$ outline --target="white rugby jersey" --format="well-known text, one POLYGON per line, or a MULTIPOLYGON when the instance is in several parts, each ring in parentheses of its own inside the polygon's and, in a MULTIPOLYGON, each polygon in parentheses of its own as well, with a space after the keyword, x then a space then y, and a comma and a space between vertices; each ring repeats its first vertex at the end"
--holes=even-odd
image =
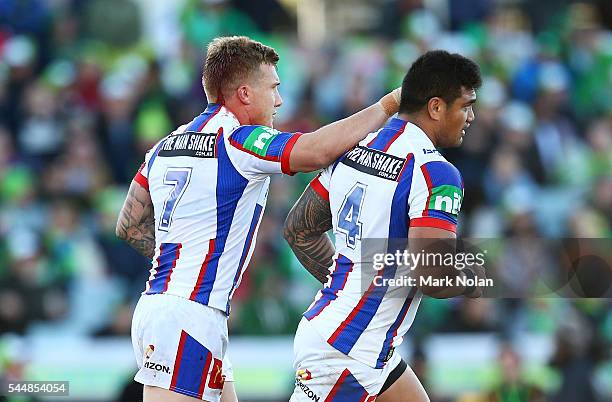
POLYGON ((260 221, 265 207, 271 174, 276 173, 291 174, 289 167, 289 155, 300 134, 285 133, 263 126, 242 126, 230 111, 218 104, 210 104, 202 114, 161 140, 146 154, 145 161, 133 180, 149 190, 154 207, 156 249, 144 294, 166 293, 186 298, 221 310, 229 314, 231 298, 251 258, 260 221))
MULTIPOLYGON (((362 238, 407 238, 410 227, 420 226, 435 227, 456 231, 457 217, 463 197, 463 182, 459 171, 442 157, 425 133, 414 124, 394 117, 384 128, 370 135, 319 175, 311 183, 311 187, 330 202, 336 250, 329 280, 304 315, 328 343, 340 351, 372 367, 382 368, 390 356, 392 348, 400 344, 414 319, 422 294, 415 288, 376 286, 367 279, 363 287, 361 278, 362 260, 362 238)), ((394 266, 388 266, 377 273, 384 278, 397 278, 400 274, 394 266)), ((372 269, 371 261, 366 265, 364 260, 363 268, 372 269)))

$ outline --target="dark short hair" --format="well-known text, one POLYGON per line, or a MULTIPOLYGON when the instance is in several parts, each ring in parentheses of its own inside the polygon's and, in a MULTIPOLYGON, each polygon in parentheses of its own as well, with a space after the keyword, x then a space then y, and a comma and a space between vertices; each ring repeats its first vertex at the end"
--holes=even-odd
POLYGON ((259 71, 260 65, 265 64, 277 65, 279 57, 274 49, 259 42, 244 36, 233 36, 231 37, 220 37, 213 40, 208 46, 207 55, 204 64, 202 81, 206 93, 215 96, 219 96, 224 92, 229 91, 239 84, 240 80, 247 78, 252 74, 259 71))
POLYGON ((428 51, 418 58, 412 65, 403 80, 401 100, 399 108, 399 113, 412 113, 422 109, 432 97, 441 97, 446 103, 451 103, 462 95, 462 87, 469 89, 476 89, 480 87, 481 83, 480 69, 474 62, 467 58, 458 54, 452 54, 442 50, 428 51))

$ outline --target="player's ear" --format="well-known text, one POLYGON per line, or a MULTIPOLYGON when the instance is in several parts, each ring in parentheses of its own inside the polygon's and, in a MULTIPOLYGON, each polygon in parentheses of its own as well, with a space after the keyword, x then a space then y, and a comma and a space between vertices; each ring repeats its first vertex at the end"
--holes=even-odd
POLYGON ((252 101, 251 96, 252 98, 252 92, 251 88, 247 85, 242 85, 236 89, 236 94, 241 103, 245 104, 246 105, 250 105, 252 101))
POLYGON ((446 109, 446 102, 442 99, 438 97, 433 97, 428 100, 427 106, 427 110, 429 115, 432 120, 439 121, 442 117, 442 116, 446 109))

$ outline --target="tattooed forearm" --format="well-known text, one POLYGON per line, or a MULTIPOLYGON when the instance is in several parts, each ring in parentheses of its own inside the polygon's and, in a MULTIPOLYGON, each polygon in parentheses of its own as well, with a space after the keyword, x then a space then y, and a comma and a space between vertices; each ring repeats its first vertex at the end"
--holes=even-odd
POLYGON ((120 238, 124 240, 140 253, 148 258, 153 258, 155 250, 155 224, 152 201, 148 192, 137 183, 132 181, 127 197, 120 213, 116 227, 116 235, 120 238))
POLYGON ((329 207, 329 202, 320 197, 311 187, 307 187, 305 191, 289 213, 284 226, 284 236, 298 259, 311 274, 322 283, 326 283, 329 272, 328 268, 332 265, 332 261, 335 250, 331 241, 326 232, 332 228, 331 215, 329 207))

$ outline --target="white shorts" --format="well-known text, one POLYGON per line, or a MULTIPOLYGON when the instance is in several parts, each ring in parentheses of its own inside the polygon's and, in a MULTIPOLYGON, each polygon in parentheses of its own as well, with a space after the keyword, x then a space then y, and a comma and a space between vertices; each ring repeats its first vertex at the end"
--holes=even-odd
POLYGON ((154 295, 142 295, 135 309, 131 330, 133 346, 139 370, 134 378, 137 382, 166 389, 210 402, 219 402, 224 381, 233 381, 232 365, 226 355, 228 339, 227 330, 227 316, 221 311, 178 296, 163 294, 154 295))
POLYGON ((296 371, 295 389, 289 402, 297 402, 328 401, 332 402, 341 401, 369 402, 374 401, 389 375, 400 363, 402 359, 399 353, 394 353, 383 369, 375 369, 344 354, 327 343, 312 326, 309 321, 303 318, 298 327, 294 341, 294 367, 296 371))

